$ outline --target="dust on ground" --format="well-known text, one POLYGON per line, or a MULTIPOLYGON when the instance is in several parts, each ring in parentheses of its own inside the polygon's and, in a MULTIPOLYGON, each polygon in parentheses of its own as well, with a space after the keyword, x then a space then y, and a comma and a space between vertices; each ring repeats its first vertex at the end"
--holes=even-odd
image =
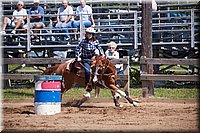
POLYGON ((172 132, 199 132, 198 125, 198 100, 178 100, 172 99, 150 98, 145 98, 141 100, 140 106, 134 107, 130 104, 125 101, 120 101, 123 106, 122 108, 115 107, 112 99, 100 98, 92 98, 78 107, 71 106, 73 102, 78 99, 63 99, 61 113, 53 115, 36 115, 34 112, 34 99, 19 99, 7 100, 9 99, 3 101, 3 122, 5 132, 28 131, 34 132, 43 131, 60 131, 83 132, 95 131, 104 132, 113 132, 117 131, 126 132, 132 132, 136 131, 138 132, 153 131, 161 132, 165 131, 172 132))

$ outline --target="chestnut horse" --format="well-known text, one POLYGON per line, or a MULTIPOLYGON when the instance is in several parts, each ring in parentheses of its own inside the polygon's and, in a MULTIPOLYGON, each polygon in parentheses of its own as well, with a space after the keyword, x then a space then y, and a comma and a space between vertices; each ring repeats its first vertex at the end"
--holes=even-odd
MULTIPOLYGON (((124 99, 127 99, 129 103, 133 104, 133 106, 137 106, 138 105, 137 101, 132 100, 126 93, 122 91, 118 88, 116 86, 116 76, 117 78, 115 66, 104 56, 96 56, 95 60, 93 61, 92 62, 91 69, 92 67, 91 77, 97 76, 97 82, 93 83, 92 83, 94 88, 94 86, 104 87, 110 89, 112 94, 115 105, 115 106, 120 107, 122 106, 119 103, 119 98, 122 96, 126 98, 124 99)), ((70 89, 75 82, 83 87, 86 87, 85 80, 85 76, 83 66, 80 62, 79 65, 79 66, 75 68, 75 65, 73 65, 74 59, 70 59, 72 60, 69 60, 64 63, 47 68, 43 73, 43 75, 52 75, 50 74, 62 75, 63 79, 63 81, 61 89, 61 95, 66 91, 70 89)))

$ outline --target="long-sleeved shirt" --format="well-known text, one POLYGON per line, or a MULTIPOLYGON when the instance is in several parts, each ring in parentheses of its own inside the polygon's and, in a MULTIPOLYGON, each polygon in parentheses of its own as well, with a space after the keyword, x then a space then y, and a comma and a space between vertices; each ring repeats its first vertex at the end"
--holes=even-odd
POLYGON ((90 41, 88 42, 87 40, 83 39, 76 48, 75 53, 76 60, 77 58, 86 59, 91 59, 94 55, 98 54, 96 55, 104 55, 104 51, 103 50, 99 45, 99 44, 98 40, 94 41, 95 42, 90 41))

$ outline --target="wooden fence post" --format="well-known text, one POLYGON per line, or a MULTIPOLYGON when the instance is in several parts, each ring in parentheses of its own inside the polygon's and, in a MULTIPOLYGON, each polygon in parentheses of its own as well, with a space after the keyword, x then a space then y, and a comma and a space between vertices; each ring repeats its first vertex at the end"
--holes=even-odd
MULTIPOLYGON (((151 58, 153 57, 152 48, 152 3, 148 1, 144 0, 146 1, 142 1, 142 41, 142 48, 141 46, 142 53, 141 51, 142 56, 147 58, 151 58)), ((153 81, 142 81, 142 87, 145 88, 143 94, 144 98, 148 92, 149 95, 154 95, 154 85, 153 81), (147 88, 148 90, 146 94, 146 90, 147 88)), ((141 69, 143 73, 144 72, 148 74, 153 74, 153 65, 151 64, 147 64, 145 65, 141 65, 141 69)))
POLYGON ((125 56, 122 58, 126 58, 128 62, 127 63, 126 65, 125 63, 123 70, 124 68, 124 74, 128 76, 127 79, 127 81, 124 87, 124 90, 127 96, 128 95, 129 97, 130 93, 130 78, 129 74, 130 76, 129 71, 129 66, 130 68, 129 60, 129 56, 125 56))

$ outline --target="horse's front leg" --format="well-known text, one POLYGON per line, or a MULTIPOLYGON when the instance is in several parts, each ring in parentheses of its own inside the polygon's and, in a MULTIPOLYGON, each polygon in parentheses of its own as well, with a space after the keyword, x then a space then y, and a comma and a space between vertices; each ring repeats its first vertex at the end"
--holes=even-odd
POLYGON ((114 85, 111 85, 109 86, 114 93, 115 91, 115 97, 118 93, 119 94, 124 97, 125 97, 126 101, 127 99, 129 103, 132 104, 134 105, 132 106, 138 106, 138 103, 135 101, 131 99, 133 98, 131 98, 124 92, 119 89, 114 85))
POLYGON ((73 84, 71 83, 70 83, 63 81, 61 84, 61 101, 62 103, 62 98, 65 92, 69 90, 69 88, 70 90, 73 84))

